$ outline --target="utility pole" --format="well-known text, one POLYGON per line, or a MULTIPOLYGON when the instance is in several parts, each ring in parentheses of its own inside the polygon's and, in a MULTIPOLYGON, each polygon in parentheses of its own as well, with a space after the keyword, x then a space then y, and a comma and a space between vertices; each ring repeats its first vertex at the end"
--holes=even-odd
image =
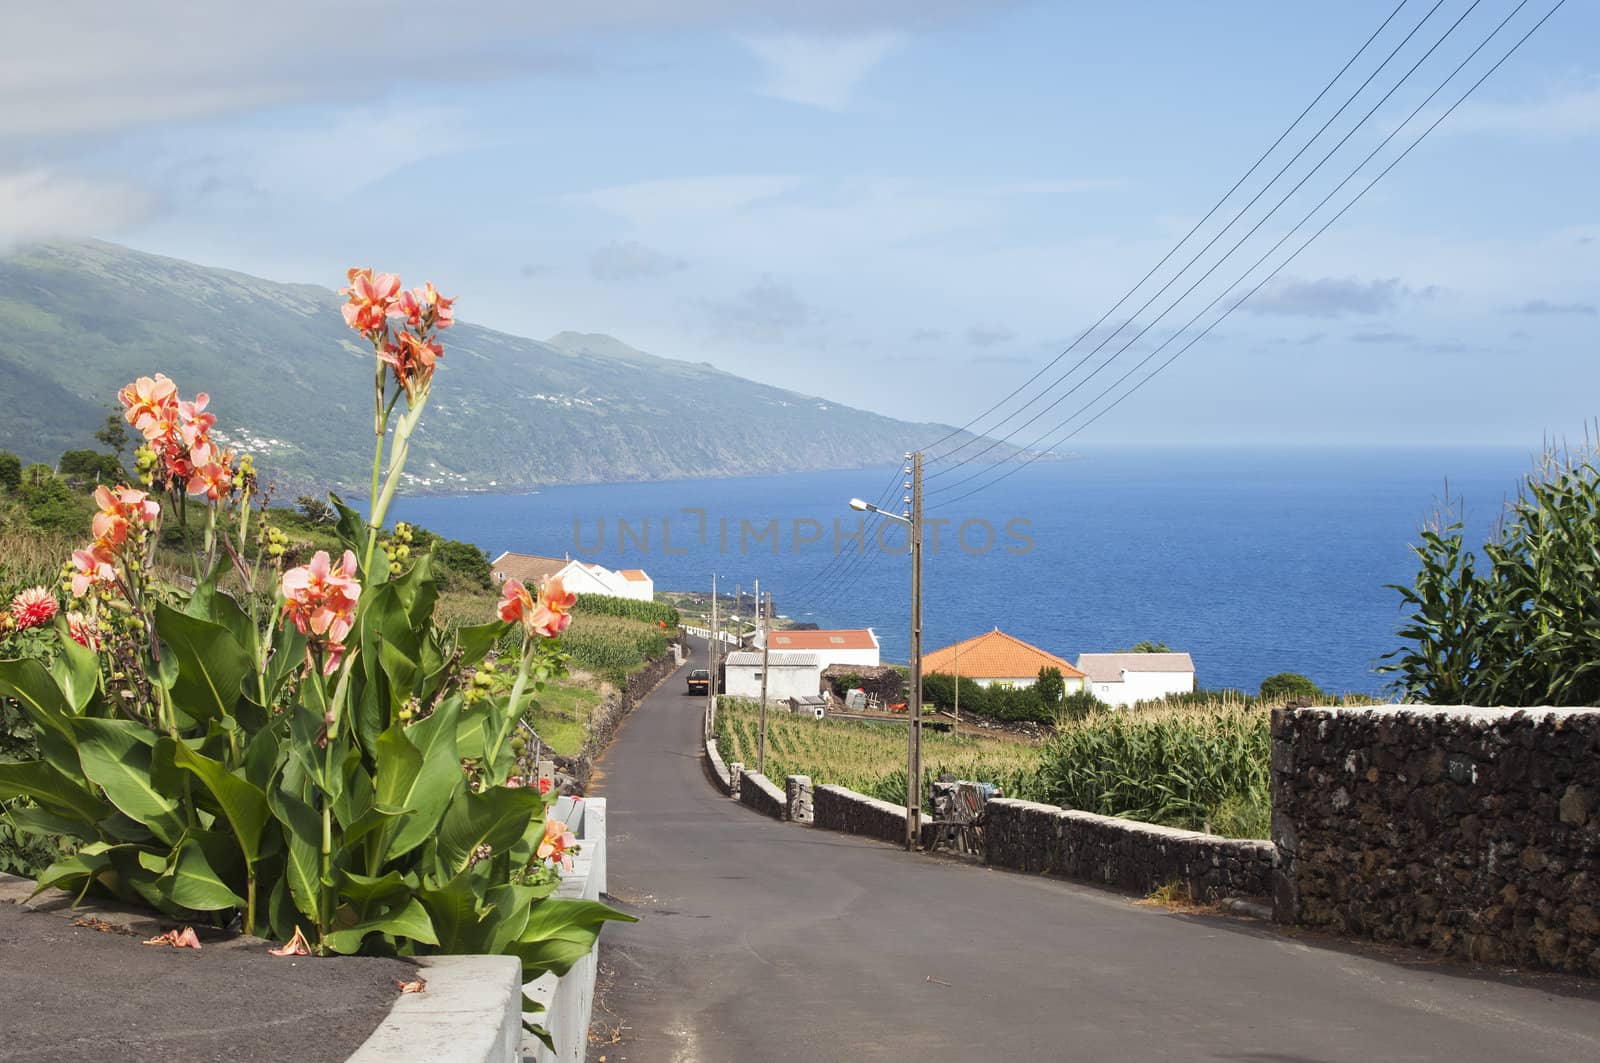
POLYGON ((736 639, 735 646, 741 645, 742 640, 742 584, 736 584, 736 600, 733 614, 736 639))
POLYGON ((705 730, 707 738, 713 733, 715 720, 716 677, 716 666, 718 619, 717 578, 713 573, 712 580, 712 596, 710 625, 707 651, 708 667, 707 701, 705 730))
POLYGON ((754 600, 755 608, 760 610, 760 624, 762 635, 762 658, 757 772, 764 775, 764 757, 766 744, 767 722, 767 705, 768 635, 770 619, 770 592, 763 608, 763 603, 758 591, 754 600))
POLYGON ((957 731, 959 727, 959 693, 960 689, 959 682, 960 677, 959 670, 959 650, 960 640, 958 639, 953 648, 954 652, 955 688, 954 701, 954 714, 957 731))
POLYGON ((753 629, 757 627, 760 619, 759 614, 762 601, 758 578, 754 582, 752 619, 752 625, 753 629))
POLYGON ((911 639, 911 676, 907 794, 907 850, 915 851, 920 840, 922 771, 921 764, 922 700, 922 566, 923 554, 922 531, 923 454, 919 451, 908 455, 910 479, 908 485, 911 494, 906 497, 912 562, 911 639))

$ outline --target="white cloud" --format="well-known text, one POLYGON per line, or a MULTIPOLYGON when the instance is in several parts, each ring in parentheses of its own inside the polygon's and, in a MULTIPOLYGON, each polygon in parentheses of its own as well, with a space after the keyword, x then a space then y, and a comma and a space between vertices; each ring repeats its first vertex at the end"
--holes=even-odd
POLYGON ((1541 97, 1514 101, 1469 101, 1445 122, 1440 130, 1461 134, 1491 134, 1548 139, 1576 139, 1600 135, 1600 78, 1589 78, 1582 82, 1553 89, 1541 97))
POLYGON ((34 168, 0 173, 0 251, 20 241, 51 236, 109 235, 145 219, 153 210, 156 202, 148 192, 129 184, 68 175, 46 169, 34 168))
POLYGON ((769 344, 781 344, 795 332, 815 325, 819 319, 816 309, 801 299, 789 285, 766 278, 725 300, 703 301, 701 305, 719 334, 737 339, 769 344))
POLYGON ((662 276, 683 270, 688 266, 683 260, 671 256, 636 241, 607 244, 591 254, 590 264, 591 272, 595 278, 604 281, 629 281, 662 276))
POLYGON ((739 39, 765 66, 766 79, 762 91, 774 97, 830 110, 841 110, 847 107, 860 84, 879 64, 905 44, 907 36, 897 31, 882 30, 848 35, 826 35, 792 32, 744 35, 739 39))
POLYGON ((569 196, 569 201, 585 204, 619 216, 639 227, 664 226, 685 222, 699 228, 705 217, 740 210, 758 202, 779 196, 799 185, 803 179, 797 176, 768 174, 730 174, 663 179, 605 188, 569 196))

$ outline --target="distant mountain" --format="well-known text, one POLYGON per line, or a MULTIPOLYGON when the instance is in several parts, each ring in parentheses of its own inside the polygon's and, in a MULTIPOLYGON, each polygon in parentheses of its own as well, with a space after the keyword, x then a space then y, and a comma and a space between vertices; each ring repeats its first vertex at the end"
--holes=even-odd
MULTIPOLYGON (((137 375, 166 372, 186 395, 204 389, 231 440, 256 455, 262 472, 296 487, 315 484, 360 488, 370 470, 370 349, 343 324, 335 291, 310 285, 281 284, 99 242, 53 242, 28 246, 0 260, 0 446, 32 460, 51 462, 66 448, 89 446, 120 385, 137 375)), ((652 356, 605 335, 564 332, 542 343, 463 323, 445 333, 447 351, 409 467, 415 490, 513 490, 537 485, 758 474, 887 464, 907 448, 946 434, 946 426, 905 422, 740 378, 709 366, 652 356)))

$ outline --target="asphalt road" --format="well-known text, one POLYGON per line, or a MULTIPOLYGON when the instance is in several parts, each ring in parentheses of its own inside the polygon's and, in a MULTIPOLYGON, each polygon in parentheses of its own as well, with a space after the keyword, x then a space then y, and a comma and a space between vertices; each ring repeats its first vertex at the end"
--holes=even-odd
POLYGON ((1200 1060, 1296 1063, 1600 1060, 1600 986, 1583 980, 1471 970, 1423 956, 1289 934, 1253 921, 1179 915, 1135 905, 1130 897, 1078 885, 908 854, 887 845, 769 820, 715 793, 700 766, 699 730, 704 698, 687 698, 681 670, 630 716, 602 764, 596 791, 609 799, 609 882, 614 902, 642 917, 637 925, 608 925, 602 941, 602 983, 589 1058, 614 1063, 761 1063, 779 1061, 1200 1060))

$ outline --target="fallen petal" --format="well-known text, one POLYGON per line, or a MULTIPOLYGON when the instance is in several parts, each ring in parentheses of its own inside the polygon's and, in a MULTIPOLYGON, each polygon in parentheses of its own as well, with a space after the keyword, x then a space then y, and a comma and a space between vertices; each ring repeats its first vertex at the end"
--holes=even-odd
POLYGON ((144 945, 163 946, 178 948, 192 948, 198 950, 203 947, 192 927, 184 927, 182 931, 174 929, 144 941, 144 945))
POLYGON ((420 993, 424 991, 426 987, 426 983, 423 978, 419 977, 413 980, 407 981, 395 980, 397 986, 402 994, 411 993, 420 993))
POLYGON ((270 955, 281 957, 288 956, 306 956, 311 954, 311 949, 300 928, 297 926, 291 939, 280 948, 267 950, 270 955))

